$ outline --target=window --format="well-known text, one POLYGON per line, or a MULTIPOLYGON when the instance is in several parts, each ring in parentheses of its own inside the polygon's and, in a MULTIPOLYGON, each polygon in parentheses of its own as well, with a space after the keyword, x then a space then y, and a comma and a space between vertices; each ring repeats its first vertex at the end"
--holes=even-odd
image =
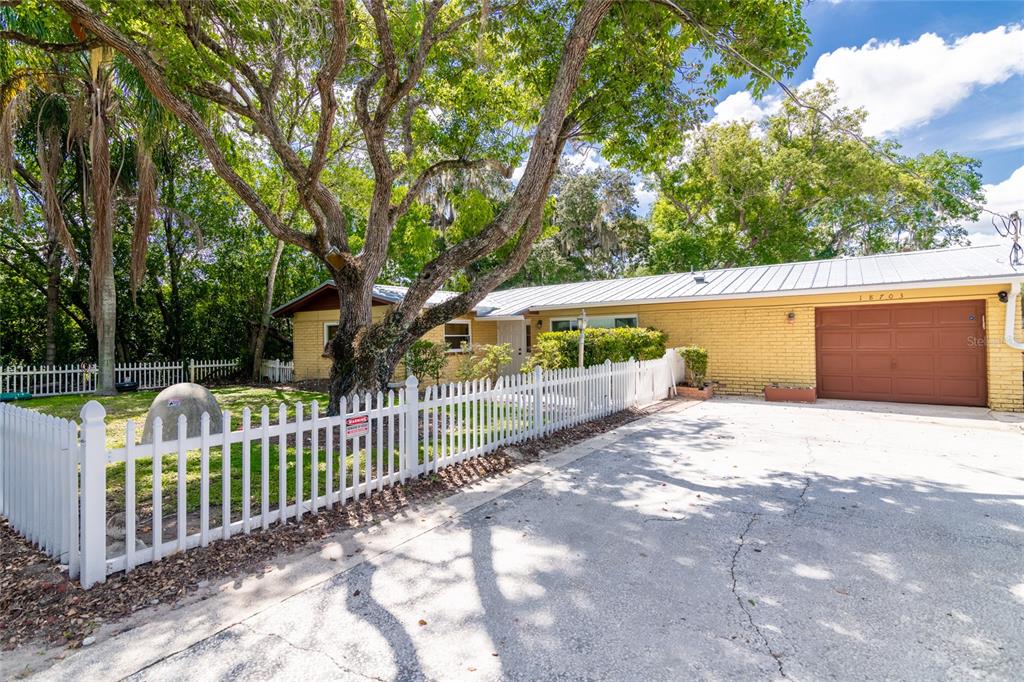
POLYGON ((525 322, 525 338, 526 352, 531 354, 532 350, 532 327, 530 321, 525 322))
POLYGON ((331 350, 331 341, 338 332, 338 323, 324 323, 324 357, 333 357, 331 350))
MULTIPOLYGON (((605 328, 638 327, 637 315, 623 315, 621 316, 604 316, 588 317, 588 328, 605 328)), ((551 331, 566 331, 578 329, 577 318, 562 318, 551 320, 551 331)))
POLYGON ((444 325, 444 344, 449 352, 463 352, 463 343, 467 348, 472 346, 471 327, 469 320, 452 320, 444 325))
POLYGON ((338 330, 339 324, 337 323, 324 323, 324 335, 323 352, 322 356, 330 358, 332 355, 329 345, 331 340, 338 330))
POLYGON ((338 329, 339 325, 338 323, 324 323, 324 344, 325 348, 330 342, 333 337, 336 333, 338 329))

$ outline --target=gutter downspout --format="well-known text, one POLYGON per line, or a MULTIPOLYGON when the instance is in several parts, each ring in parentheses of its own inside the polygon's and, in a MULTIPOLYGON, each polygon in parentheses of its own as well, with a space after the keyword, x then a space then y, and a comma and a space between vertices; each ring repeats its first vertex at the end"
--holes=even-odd
POLYGON ((1004 331, 1004 342, 1013 349, 1024 351, 1024 342, 1020 342, 1015 340, 1016 318, 1016 312, 1018 308, 1018 298, 1021 293, 1021 285, 1023 280, 1019 279, 1011 282, 1011 289, 1006 304, 1004 331))

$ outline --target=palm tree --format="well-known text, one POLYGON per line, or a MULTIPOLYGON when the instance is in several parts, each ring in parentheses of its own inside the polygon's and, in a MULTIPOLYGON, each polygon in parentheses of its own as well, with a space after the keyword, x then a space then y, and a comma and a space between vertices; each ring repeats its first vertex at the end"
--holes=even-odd
MULTIPOLYGON (((23 213, 16 178, 29 186, 41 206, 49 242, 46 259, 50 269, 50 281, 59 282, 60 248, 74 266, 77 262, 76 247, 68 229, 56 180, 68 160, 75 164, 75 177, 80 180, 80 199, 89 237, 89 312, 95 331, 98 369, 97 392, 105 395, 115 391, 116 334, 117 312, 113 254, 113 243, 116 191, 124 167, 112 168, 111 142, 129 146, 117 136, 138 119, 145 123, 133 125, 132 136, 137 152, 134 170, 137 181, 135 230, 133 236, 131 284, 134 292, 143 277, 146 247, 155 200, 156 172, 148 151, 162 117, 131 118, 132 109, 148 109, 148 94, 127 64, 115 59, 113 51, 81 42, 79 50, 60 27, 18 26, 17 15, 7 15, 5 25, 11 31, 35 32, 34 38, 48 50, 7 47, 12 58, 0 59, 0 167, 16 217, 23 213), (34 124, 36 132, 37 180, 18 162, 14 136, 34 124), (38 110, 34 123, 27 113, 38 110), (37 35, 49 29, 50 35, 37 35), (118 112, 125 114, 120 122, 118 112)), ((53 286, 53 299, 60 294, 53 286)), ((51 286, 46 293, 51 301, 51 286)))

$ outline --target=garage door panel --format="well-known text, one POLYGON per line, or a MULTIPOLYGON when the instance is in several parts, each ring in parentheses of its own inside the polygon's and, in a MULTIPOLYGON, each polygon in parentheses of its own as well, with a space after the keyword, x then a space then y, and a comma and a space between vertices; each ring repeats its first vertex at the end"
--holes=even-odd
POLYGON ((876 326, 877 327, 889 327, 892 325, 891 312, 884 307, 871 307, 873 308, 855 309, 853 317, 853 325, 860 328, 876 326))
POLYGON ((985 405, 987 396, 985 352, 983 323, 984 301, 895 304, 821 309, 816 310, 818 391, 821 397, 960 405, 985 405))
POLYGON ((930 329, 925 329, 921 330, 903 330, 895 332, 895 346, 897 350, 904 351, 931 351, 935 344, 935 332, 930 329))
POLYGON ((828 392, 840 394, 848 394, 854 392, 853 377, 849 375, 842 376, 838 375, 830 376, 822 377, 820 381, 821 387, 828 392))
POLYGON ((854 356, 847 354, 843 354, 823 353, 819 359, 819 365, 824 373, 831 374, 840 374, 847 375, 853 373, 854 356))
POLYGON ((892 333, 889 331, 858 331, 854 333, 854 342, 856 350, 889 350, 892 346, 892 333))
POLYGON ((971 350, 977 346, 977 339, 975 330, 971 328, 965 328, 961 330, 941 330, 937 332, 938 338, 937 340, 938 348, 944 351, 950 351, 971 350))
POLYGON ((855 391, 860 392, 874 394, 890 394, 893 390, 893 378, 890 376, 868 376, 863 375, 854 377, 853 383, 855 391))
POLYGON ((831 328, 848 327, 852 327, 852 311, 848 309, 823 309, 818 316, 818 324, 822 326, 827 326, 831 328))
POLYGON ((955 379, 957 378, 944 377, 938 380, 938 387, 940 395, 961 396, 968 398, 973 398, 982 402, 985 402, 985 383, 972 378, 955 379))
POLYGON ((936 371, 941 375, 970 376, 977 377, 983 375, 984 371, 984 358, 977 353, 969 354, 966 353, 962 354, 951 353, 937 355, 936 362, 937 366, 936 371))
POLYGON ((930 354, 901 354, 893 357, 891 365, 894 374, 904 374, 933 375, 936 371, 936 359, 934 355, 930 354))
POLYGON ((932 309, 909 306, 892 312, 892 318, 893 326, 899 327, 914 326, 921 326, 932 327, 935 323, 935 313, 932 309))
POLYGON ((963 305, 955 305, 945 306, 939 309, 936 322, 939 326, 960 325, 974 327, 982 313, 982 309, 978 306, 974 304, 967 304, 963 305))
POLYGON ((893 378, 893 390, 896 394, 925 399, 935 394, 936 385, 936 381, 934 377, 927 377, 897 376, 893 378))
POLYGON ((846 331, 826 331, 819 334, 818 338, 819 346, 823 351, 836 350, 852 350, 855 346, 854 340, 852 332, 846 331))
POLYGON ((860 375, 871 375, 886 374, 890 371, 894 357, 888 353, 858 353, 853 356, 851 372, 860 375))

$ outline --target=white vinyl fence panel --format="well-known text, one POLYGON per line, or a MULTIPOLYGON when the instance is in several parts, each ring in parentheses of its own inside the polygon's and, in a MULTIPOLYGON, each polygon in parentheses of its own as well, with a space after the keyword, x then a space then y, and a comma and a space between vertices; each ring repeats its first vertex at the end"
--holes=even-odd
POLYGON ((117 382, 136 381, 140 390, 158 389, 186 381, 186 368, 182 362, 175 363, 129 363, 117 365, 115 369, 115 377, 117 382))
POLYGON ((78 485, 79 444, 78 427, 75 422, 45 415, 8 404, 0 404, 0 512, 20 534, 50 556, 67 565, 72 577, 77 577, 79 564, 78 547, 79 524, 78 485))
POLYGON ((95 391, 96 366, 84 364, 80 365, 20 366, 0 367, 0 393, 29 393, 36 396, 43 396, 67 394, 90 393, 95 391))
MULTIPOLYGON (((92 393, 96 390, 97 367, 93 364, 46 366, 18 366, 0 367, 0 393, 26 393, 40 397, 55 395, 92 393)), ((141 390, 159 389, 185 381, 200 382, 232 374, 239 366, 239 360, 199 360, 123 363, 115 365, 115 381, 137 381, 141 390)))
MULTIPOLYGON (((40 481, 43 504, 52 506, 57 519, 68 519, 72 507, 81 518, 81 583, 87 588, 113 574, 234 535, 287 522, 297 523, 322 509, 364 498, 384 488, 494 450, 625 409, 665 398, 675 384, 671 353, 654 361, 611 363, 588 368, 533 373, 427 387, 421 394, 417 379, 411 376, 399 389, 343 399, 337 415, 330 415, 316 402, 233 413, 222 412, 219 432, 209 414, 202 415, 197 435, 189 436, 184 415, 178 418, 175 440, 162 441, 162 423, 154 424, 152 443, 139 443, 140 425, 130 419, 125 426, 125 448, 107 449, 105 411, 98 401, 91 401, 82 409, 81 437, 76 439, 74 422, 51 422, 28 410, 4 405, 2 466, 5 509, 33 504, 26 485, 7 485, 12 466, 19 480, 40 481), (123 468, 124 492, 109 498, 106 479, 111 467, 123 468), (75 457, 81 457, 80 513, 71 492, 75 457), (33 428, 52 430, 52 438, 32 438, 33 428), (58 468, 65 478, 49 485, 58 468)), ((68 535, 64 525, 41 531, 24 511, 18 513, 19 532, 32 533, 44 544, 68 535)))

